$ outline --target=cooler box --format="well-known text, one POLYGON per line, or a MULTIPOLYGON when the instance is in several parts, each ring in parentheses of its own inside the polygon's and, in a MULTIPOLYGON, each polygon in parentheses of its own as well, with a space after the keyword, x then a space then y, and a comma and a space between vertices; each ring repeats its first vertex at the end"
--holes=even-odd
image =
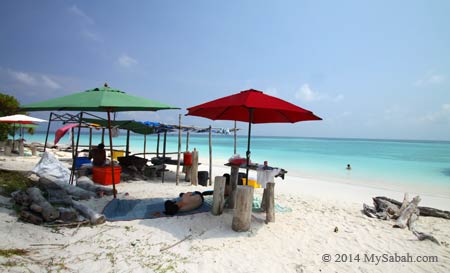
POLYGON ((125 151, 123 150, 113 150, 112 152, 112 156, 113 160, 118 160, 118 157, 123 157, 125 155, 125 151))
MULTIPOLYGON (((93 170, 92 168, 93 173, 92 180, 96 183, 98 183, 104 185, 112 185, 112 177, 111 168, 110 166, 106 166, 104 167, 93 167, 93 170)), ((121 167, 119 166, 114 166, 114 172, 115 184, 120 184, 121 167)))
POLYGON ((247 183, 246 178, 242 178, 243 185, 252 186, 250 187, 257 188, 261 188, 261 185, 256 182, 258 181, 251 179, 250 178, 247 185, 247 183))
POLYGON ((91 160, 87 157, 76 157, 75 160, 75 169, 79 169, 83 164, 87 164, 91 163, 91 160))

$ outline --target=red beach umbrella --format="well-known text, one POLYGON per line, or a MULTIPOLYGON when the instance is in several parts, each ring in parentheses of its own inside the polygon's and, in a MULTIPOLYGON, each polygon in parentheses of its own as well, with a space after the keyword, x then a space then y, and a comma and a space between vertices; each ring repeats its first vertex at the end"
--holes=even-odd
MULTIPOLYGON (((246 154, 248 166, 250 161, 250 149, 251 123, 292 123, 311 120, 323 120, 310 111, 297 106, 293 104, 275 97, 265 94, 261 91, 251 89, 244 91, 195 106, 188 108, 188 113, 185 115, 198 116, 208 118, 212 120, 232 120, 246 122, 250 123, 249 124, 247 150, 246 154)), ((247 166, 247 178, 248 180, 248 168, 247 166)))

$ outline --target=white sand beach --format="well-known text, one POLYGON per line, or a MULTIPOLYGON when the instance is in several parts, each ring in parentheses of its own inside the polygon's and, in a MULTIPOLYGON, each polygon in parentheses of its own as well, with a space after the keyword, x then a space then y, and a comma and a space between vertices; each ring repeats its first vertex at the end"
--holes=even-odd
MULTIPOLYGON (((30 251, 28 255, 7 257, 0 255, 0 271, 5 272, 217 272, 445 272, 450 272, 450 220, 428 217, 419 217, 417 229, 431 234, 437 238, 440 246, 428 240, 420 241, 408 230, 392 228, 393 222, 369 218, 361 212, 363 203, 372 204, 371 197, 383 195, 401 201, 404 192, 370 187, 365 187, 309 178, 294 177, 287 173, 285 180, 275 179, 275 200, 277 204, 292 211, 277 213, 275 222, 266 225, 264 213, 253 213, 251 227, 248 232, 236 232, 231 229, 233 210, 227 209, 219 217, 208 213, 140 220, 111 222, 96 226, 84 226, 77 228, 52 228, 34 225, 18 221, 14 211, 8 208, 9 198, 0 197, 0 249, 20 248, 30 251)), ((123 182, 117 185, 118 198, 136 199, 143 198, 173 198, 181 192, 212 189, 212 187, 191 186, 188 182, 182 182, 177 186, 174 181, 174 167, 170 166, 172 172, 168 173, 164 184, 160 180, 123 182)), ((0 169, 31 170, 39 158, 35 157, 6 157, 0 156, 0 169)), ((422 199, 420 205, 450 210, 450 196, 421 195, 422 199)), ((84 202, 100 212, 113 197, 105 197, 84 202)), ((213 165, 213 176, 221 175, 230 170, 216 161, 213 165)), ((255 196, 262 196, 262 189, 255 189, 255 196)), ((202 164, 200 170, 209 170, 207 164, 202 164)))

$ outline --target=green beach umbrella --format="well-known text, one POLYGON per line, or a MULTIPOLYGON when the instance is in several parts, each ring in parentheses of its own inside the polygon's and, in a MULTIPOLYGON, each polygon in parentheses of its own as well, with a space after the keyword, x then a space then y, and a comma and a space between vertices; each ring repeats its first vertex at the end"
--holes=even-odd
MULTIPOLYGON (((149 99, 128 94, 119 90, 110 88, 106 83, 104 87, 92 89, 77 93, 40 102, 23 105, 19 108, 24 111, 47 111, 56 110, 99 112, 107 112, 110 143, 110 151, 114 150, 113 149, 111 131, 111 112, 136 111, 155 111, 169 109, 180 109, 180 108, 165 104, 149 99)), ((113 161, 111 159, 112 178, 114 193, 114 197, 116 197, 113 161)))

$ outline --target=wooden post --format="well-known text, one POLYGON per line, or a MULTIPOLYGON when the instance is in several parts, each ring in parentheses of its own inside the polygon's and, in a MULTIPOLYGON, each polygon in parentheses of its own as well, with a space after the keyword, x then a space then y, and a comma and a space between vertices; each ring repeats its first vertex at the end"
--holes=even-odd
POLYGON ((215 179, 214 183, 213 200, 213 204, 211 212, 214 215, 221 215, 223 212, 225 201, 225 196, 224 198, 226 181, 225 177, 221 176, 216 176, 215 179))
POLYGON ((236 192, 238 184, 239 169, 239 165, 231 165, 230 180, 231 191, 228 202, 228 208, 233 209, 235 208, 236 196, 236 192))
POLYGON ((198 184, 198 152, 195 147, 194 150, 192 153, 192 159, 191 176, 191 184, 197 186, 198 184))
POLYGON ((266 223, 271 222, 275 222, 275 210, 274 205, 275 207, 274 198, 274 189, 275 183, 271 182, 268 182, 266 185, 265 193, 267 190, 266 199, 266 223))
POLYGON ((187 131, 186 142, 186 151, 189 151, 189 139, 190 133, 191 132, 187 131))
POLYGON ((237 188, 236 201, 236 208, 234 212, 232 223, 232 229, 238 232, 247 231, 250 229, 252 212, 253 196, 254 188, 249 186, 243 186, 239 185, 237 188))
POLYGON ((176 177, 176 185, 180 184, 179 183, 179 176, 181 151, 181 114, 179 114, 179 122, 178 139, 178 149, 177 160, 176 177))
POLYGON ((10 145, 9 144, 5 145, 4 150, 5 148, 4 153, 6 156, 10 156, 12 151, 12 149, 10 145))
POLYGON ((37 154, 37 147, 33 145, 32 147, 31 145, 32 156, 36 156, 37 154))
POLYGON ((89 127, 89 151, 93 150, 92 149, 92 127, 89 127))
POLYGON ((23 139, 22 137, 19 141, 19 156, 24 156, 24 146, 23 139))
POLYGON ((260 208, 262 212, 265 212, 267 208, 267 204, 268 198, 267 193, 268 193, 267 189, 267 185, 266 183, 266 188, 264 188, 263 192, 263 196, 261 201, 260 208))
POLYGON ((185 170, 185 180, 186 182, 190 182, 191 180, 191 178, 192 166, 184 166, 185 170))
POLYGON ((213 127, 209 126, 209 184, 211 187, 212 183, 212 128, 213 127))

